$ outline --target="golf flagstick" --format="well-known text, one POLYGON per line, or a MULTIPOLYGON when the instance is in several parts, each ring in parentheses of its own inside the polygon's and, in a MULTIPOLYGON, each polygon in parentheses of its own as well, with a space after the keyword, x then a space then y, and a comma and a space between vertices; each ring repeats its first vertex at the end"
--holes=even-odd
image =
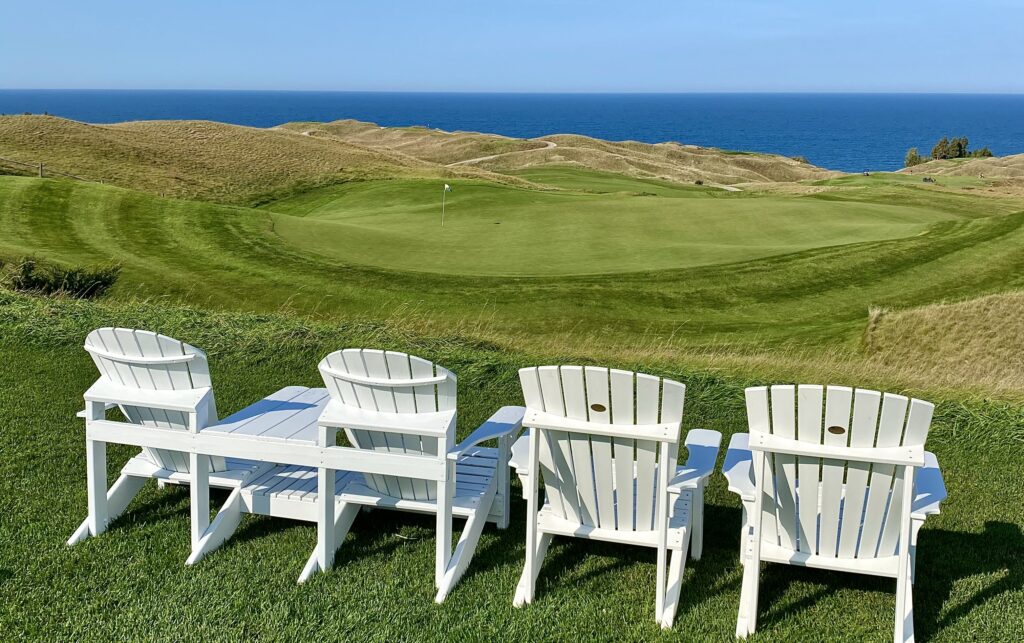
POLYGON ((445 182, 442 194, 442 207, 441 226, 443 229, 444 225, 445 203, 445 198, 447 193, 451 191, 451 186, 445 182))

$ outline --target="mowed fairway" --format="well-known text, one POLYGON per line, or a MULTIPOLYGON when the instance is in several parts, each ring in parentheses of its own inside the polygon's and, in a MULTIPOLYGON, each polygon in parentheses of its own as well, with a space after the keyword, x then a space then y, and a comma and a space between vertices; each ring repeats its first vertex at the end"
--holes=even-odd
POLYGON ((858 352, 871 307, 907 307, 978 296, 1024 286, 1024 202, 879 176, 844 186, 787 185, 798 193, 731 192, 567 168, 544 168, 523 174, 539 186, 531 191, 482 182, 457 181, 443 232, 438 211, 442 182, 403 179, 348 183, 312 190, 256 209, 159 197, 143 192, 92 183, 22 177, 0 177, 0 260, 32 255, 67 265, 121 264, 121 277, 107 297, 122 300, 157 297, 212 308, 262 312, 284 310, 340 321, 394 319, 423 332, 459 332, 524 348, 613 353, 632 350, 719 351, 743 355, 780 346, 858 352))
POLYGON ((441 181, 416 179, 359 182, 321 188, 265 206, 274 213, 274 231, 296 249, 312 252, 335 261, 399 270, 468 275, 550 276, 652 271, 739 262, 822 247, 913 236, 937 221, 956 218, 954 214, 916 205, 898 205, 731 193, 713 188, 696 188, 569 168, 521 173, 525 178, 563 189, 531 190, 484 182, 457 182, 447 198, 445 225, 441 228, 441 181))

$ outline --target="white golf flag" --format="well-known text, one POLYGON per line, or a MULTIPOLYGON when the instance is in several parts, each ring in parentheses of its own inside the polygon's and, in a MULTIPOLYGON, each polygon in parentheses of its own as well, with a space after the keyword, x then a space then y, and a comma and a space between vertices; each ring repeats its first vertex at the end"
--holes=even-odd
POLYGON ((452 189, 450 185, 446 183, 445 185, 444 183, 444 191, 447 192, 451 192, 452 190, 452 189))

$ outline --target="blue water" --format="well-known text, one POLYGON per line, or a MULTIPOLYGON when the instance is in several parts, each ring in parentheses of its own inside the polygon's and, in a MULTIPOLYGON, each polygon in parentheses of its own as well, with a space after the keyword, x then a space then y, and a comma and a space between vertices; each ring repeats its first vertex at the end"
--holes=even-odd
POLYGON ((972 146, 986 145, 997 155, 1024 153, 1024 95, 904 94, 524 94, 204 91, 0 90, 0 113, 43 112, 97 124, 142 119, 206 119, 244 125, 266 127, 290 121, 327 121, 350 118, 392 126, 421 125, 443 129, 493 132, 516 137, 533 137, 556 133, 577 133, 610 140, 671 141, 730 149, 804 156, 816 165, 847 171, 899 169, 907 149, 916 145, 925 155, 942 135, 969 137, 972 146))

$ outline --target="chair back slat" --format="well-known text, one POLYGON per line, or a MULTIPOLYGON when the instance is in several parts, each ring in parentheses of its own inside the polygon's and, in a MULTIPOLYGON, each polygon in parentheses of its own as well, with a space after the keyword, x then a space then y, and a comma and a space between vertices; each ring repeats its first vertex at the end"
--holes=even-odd
MULTIPOLYGON (((820 482, 820 458, 797 457, 798 493, 798 550, 805 553, 814 553, 817 548, 817 523, 820 482)), ((802 442, 822 444, 823 387, 819 386, 802 386, 798 388, 797 403, 797 439, 802 442)))
MULTIPOLYGON (((103 379, 120 386, 142 390, 187 390, 210 387, 211 381, 207 357, 203 352, 178 340, 148 331, 110 327, 93 330, 86 338, 85 346, 103 379), (168 357, 188 356, 183 360, 167 360, 168 357)), ((120 409, 129 422, 143 426, 188 431, 188 413, 135 405, 120 404, 120 409)), ((171 471, 187 473, 189 469, 189 459, 186 453, 164 449, 144 448, 145 455, 155 464, 171 471)), ((200 428, 217 422, 215 402, 211 399, 206 415, 198 419, 200 428)), ((224 471, 226 467, 223 457, 212 457, 211 466, 214 471, 224 471)))
MULTIPOLYGON (((616 525, 614 488, 614 468, 613 437, 593 434, 590 438, 590 446, 593 454, 594 490, 597 509, 597 522, 602 525, 616 525)), ((611 420, 610 386, 611 384, 609 369, 588 367, 584 372, 586 383, 586 402, 584 406, 589 421, 598 424, 609 424, 611 420)))
MULTIPOLYGON (((330 396, 345 406, 366 411, 401 415, 455 410, 457 378, 451 372, 426 360, 400 352, 352 348, 332 353, 321 360, 320 371, 330 396)), ((443 437, 422 436, 413 432, 345 428, 345 434, 355 448, 382 452, 441 457, 454 445, 454 431, 443 437)), ((365 473, 365 482, 368 487, 384 495, 407 500, 436 500, 436 482, 400 476, 365 473)))
MULTIPOLYGON (((656 473, 661 465, 674 471, 676 455, 665 462, 659 462, 661 441, 591 434, 585 430, 534 429, 532 434, 538 441, 538 465, 549 509, 557 516, 584 526, 627 531, 655 529, 657 512, 656 473)), ((593 367, 567 366, 543 366, 520 370, 520 376, 527 408, 571 420, 601 426, 612 424, 631 425, 680 424, 686 387, 679 383, 643 374, 593 367)), ((677 430, 672 445, 671 453, 677 452, 678 434, 677 430)))
MULTIPOLYGON (((822 462, 820 497, 821 514, 818 550, 834 557, 837 552, 845 470, 844 461, 825 458, 822 462)), ((826 446, 849 447, 848 440, 851 426, 853 390, 848 387, 835 387, 828 387, 825 403, 823 442, 826 446)))
MULTIPOLYGON (((636 423, 634 406, 635 400, 634 372, 613 369, 609 373, 611 388, 611 415, 613 424, 630 425, 636 423)), ((632 490, 634 480, 635 440, 623 437, 614 437, 613 442, 613 462, 614 490, 632 490)), ((629 531, 634 529, 634 520, 635 506, 633 493, 616 493, 615 500, 616 507, 615 528, 621 531, 629 531)))
POLYGON ((761 525, 762 541, 799 553, 836 558, 872 558, 893 556, 899 547, 900 516, 910 509, 902 506, 904 485, 913 484, 911 467, 882 462, 837 459, 834 449, 847 447, 863 449, 909 446, 923 447, 934 409, 933 404, 896 395, 844 387, 801 385, 747 388, 746 397, 750 433, 768 433, 830 450, 828 458, 760 450, 755 454, 755 481, 762 500, 761 525))

